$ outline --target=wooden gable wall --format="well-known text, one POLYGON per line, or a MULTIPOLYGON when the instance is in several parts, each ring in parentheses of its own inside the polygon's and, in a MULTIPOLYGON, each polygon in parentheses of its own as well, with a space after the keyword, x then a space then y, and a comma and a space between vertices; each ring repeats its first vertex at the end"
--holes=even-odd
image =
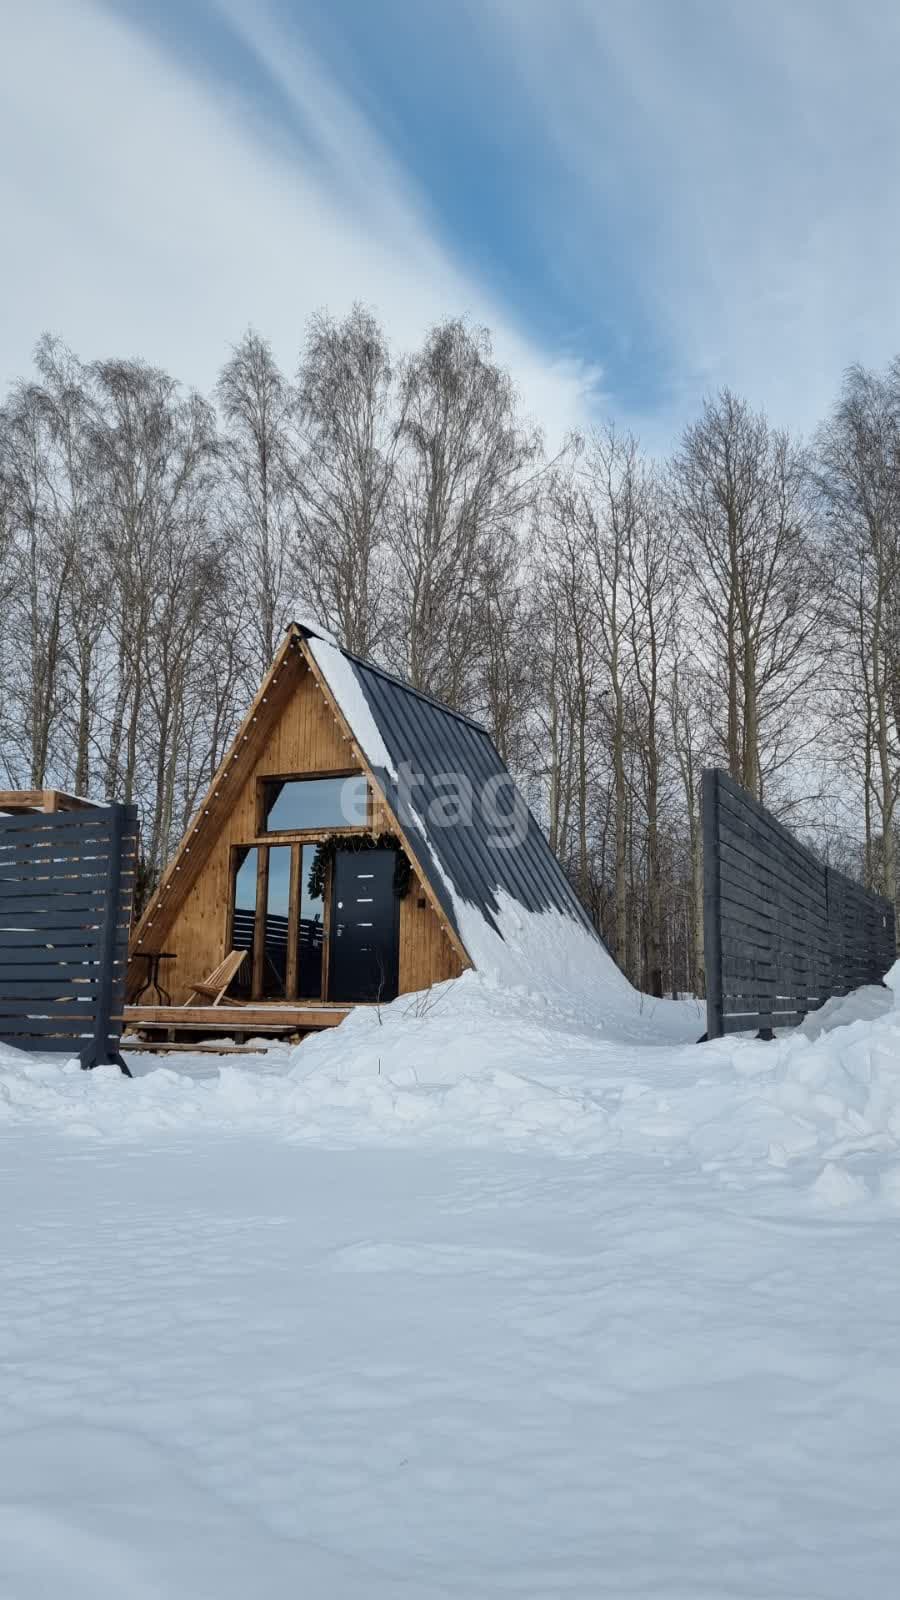
MULTIPOLYGON (((182 854, 169 891, 171 910, 164 896, 150 923, 141 924, 133 949, 169 951, 177 958, 162 964, 161 979, 176 1005, 186 1000, 195 982, 211 971, 227 954, 232 887, 232 847, 257 841, 257 780, 266 777, 360 770, 332 709, 299 650, 287 654, 276 692, 255 707, 264 727, 261 734, 245 722, 250 753, 235 771, 233 786, 217 812, 200 818, 200 831, 192 835, 189 855, 182 854), (186 883, 177 875, 186 872, 186 883)), ((412 992, 458 975, 463 966, 414 873, 400 910, 399 992, 412 992)), ((371 826, 375 833, 394 830, 376 799, 371 826)), ((141 980, 145 963, 132 964, 130 993, 141 980)))

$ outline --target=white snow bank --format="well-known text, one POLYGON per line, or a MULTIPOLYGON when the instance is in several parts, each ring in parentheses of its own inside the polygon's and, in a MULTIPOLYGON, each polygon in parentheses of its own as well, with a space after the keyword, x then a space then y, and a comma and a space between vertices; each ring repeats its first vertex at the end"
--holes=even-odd
POLYGON ((591 1021, 472 976, 352 1020, 298 1047, 254 1057, 133 1057, 136 1078, 0 1051, 0 1592, 5 1600, 240 1600, 288 1596, 428 1600, 615 1596, 894 1597, 900 1545, 893 1495, 900 1430, 896 1240, 900 1209, 900 1013, 858 1019, 816 1037, 687 1043, 699 1029, 693 1006, 614 1008, 604 1035, 591 1021))
POLYGON ((609 954, 581 922, 554 909, 533 913, 499 886, 493 892, 497 905, 495 917, 500 933, 490 925, 479 908, 461 897, 446 874, 442 873, 461 937, 478 971, 488 984, 513 990, 537 999, 543 994, 570 1013, 590 1018, 599 1026, 616 1026, 621 1016, 639 1012, 646 1001, 621 972, 609 954))
MULTIPOLYGON (((133 1082, 108 1069, 85 1075, 75 1065, 5 1050, 0 1056, 0 1122, 52 1126, 82 1140, 131 1142, 209 1129, 326 1146, 418 1145, 544 1148, 565 1156, 603 1155, 624 1149, 686 1160, 724 1183, 797 1184, 808 1193, 829 1164, 861 1180, 884 1203, 893 1204, 897 1186, 880 1175, 900 1158, 900 1011, 834 1028, 812 1041, 798 1031, 768 1044, 745 1038, 693 1044, 702 1020, 694 1003, 645 1002, 631 1010, 598 1002, 598 1015, 568 1013, 545 997, 496 987, 480 974, 468 973, 461 980, 380 1008, 358 1008, 340 1027, 312 1037, 293 1050, 279 1045, 258 1058, 171 1057, 132 1056, 133 1082)), ((831 1174, 814 1190, 818 1199, 839 1193, 831 1174)))
POLYGON ((11 1600, 58 1595, 70 1600, 156 1600, 176 1596, 198 1600, 246 1600, 247 1595, 273 1595, 292 1569, 302 1571, 305 1593, 351 1600, 387 1600, 397 1592, 368 1566, 295 1538, 286 1542, 275 1531, 188 1480, 177 1454, 169 1455, 127 1430, 100 1426, 95 1420, 89 1425, 72 1421, 6 1434, 0 1468, 0 1591, 11 1600), (277 1570, 282 1576, 270 1585, 270 1575, 277 1570))
POLYGON ((548 997, 496 988, 482 975, 468 971, 462 978, 380 1008, 357 1008, 338 1028, 326 1030, 293 1049, 277 1045, 257 1059, 202 1056, 131 1056, 132 1082, 110 1068, 83 1075, 75 1063, 0 1051, 0 1121, 39 1118, 84 1138, 140 1139, 154 1132, 168 1135, 198 1124, 306 1141, 346 1144, 428 1140, 460 1144, 542 1142, 585 1150, 606 1145, 608 1117, 596 1069, 617 1059, 623 1041, 646 1042, 651 1053, 666 1041, 695 1037, 699 1016, 695 1004, 649 1002, 619 1011, 598 1002, 596 1016, 586 1002, 581 1017, 562 1012, 548 997))
POLYGON ((859 1020, 873 1021, 892 1011, 895 1005, 894 994, 890 988, 872 985, 863 987, 845 996, 833 997, 820 1008, 809 1013, 796 1031, 811 1039, 817 1038, 824 1033, 859 1020))

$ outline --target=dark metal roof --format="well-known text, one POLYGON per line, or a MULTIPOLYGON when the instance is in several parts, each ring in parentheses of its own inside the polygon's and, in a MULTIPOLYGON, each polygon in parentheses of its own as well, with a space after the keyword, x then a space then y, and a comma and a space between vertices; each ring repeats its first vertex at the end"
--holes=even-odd
POLYGON ((578 922, 603 944, 508 771, 485 728, 375 665, 343 652, 355 675, 399 779, 378 765, 373 768, 451 924, 461 936, 446 879, 458 896, 479 908, 490 925, 503 937, 498 891, 504 890, 529 912, 556 910, 578 922), (520 827, 511 827, 514 805, 520 827))

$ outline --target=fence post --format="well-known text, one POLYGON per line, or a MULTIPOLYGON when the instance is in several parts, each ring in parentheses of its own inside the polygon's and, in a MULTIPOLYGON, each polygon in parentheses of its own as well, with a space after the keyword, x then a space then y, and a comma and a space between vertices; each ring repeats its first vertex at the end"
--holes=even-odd
POLYGON ((85 1044, 80 1053, 80 1065, 85 1070, 102 1065, 118 1065, 123 1074, 130 1077, 131 1073, 120 1052, 110 1048, 109 1037, 112 1027, 112 1016, 119 919, 121 914, 121 871, 126 807, 117 802, 111 806, 110 831, 106 889, 107 914, 101 933, 94 1030, 94 1037, 85 1044))
POLYGON ((718 770, 704 769, 701 781, 701 814, 703 859, 704 955, 707 995, 707 1039, 720 1038, 723 1032, 722 956, 718 798, 718 770))

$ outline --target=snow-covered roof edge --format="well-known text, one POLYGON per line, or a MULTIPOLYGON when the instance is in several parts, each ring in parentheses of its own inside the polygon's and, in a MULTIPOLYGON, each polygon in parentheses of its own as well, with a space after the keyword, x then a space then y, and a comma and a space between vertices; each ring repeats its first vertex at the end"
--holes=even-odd
POLYGON ((310 625, 300 626, 311 655, 410 842, 449 921, 476 967, 509 981, 523 982, 520 958, 528 954, 527 965, 555 963, 564 949, 564 964, 577 969, 601 967, 614 983, 630 987, 617 969, 483 727, 318 636, 310 625), (484 791, 495 793, 500 785, 515 793, 522 833, 517 843, 504 839, 495 844, 483 813, 484 791), (446 820, 447 781, 455 778, 475 792, 472 817, 466 822, 446 820), (410 767, 420 780, 411 795, 402 782, 410 767))

